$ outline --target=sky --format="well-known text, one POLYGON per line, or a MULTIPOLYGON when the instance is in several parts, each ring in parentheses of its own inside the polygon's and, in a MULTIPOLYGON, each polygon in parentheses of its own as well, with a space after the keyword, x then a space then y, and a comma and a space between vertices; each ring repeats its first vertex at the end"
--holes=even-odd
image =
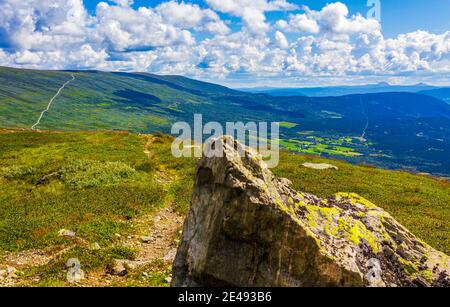
POLYGON ((55 69, 95 69, 109 71, 137 71, 164 74, 175 74, 234 87, 268 86, 279 87, 293 87, 384 82, 407 84, 422 82, 439 85, 450 85, 450 0, 351 0, 346 1, 300 0, 121 0, 108 1, 86 0, 0 0, 0 65, 24 68, 55 69))

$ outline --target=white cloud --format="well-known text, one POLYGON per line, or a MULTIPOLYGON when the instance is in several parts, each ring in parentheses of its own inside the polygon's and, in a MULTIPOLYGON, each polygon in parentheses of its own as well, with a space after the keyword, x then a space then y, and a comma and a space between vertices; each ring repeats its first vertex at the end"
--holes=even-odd
POLYGON ((121 6, 129 6, 133 4, 135 2, 132 0, 111 0, 111 2, 113 2, 121 6))
POLYGON ((289 45, 288 41, 286 37, 282 32, 278 31, 276 31, 275 35, 275 39, 279 47, 284 49, 289 47, 289 45))
POLYGON ((341 3, 332 3, 317 11, 306 8, 271 25, 266 19, 265 12, 281 10, 291 11, 297 7, 284 0, 206 0, 210 7, 206 8, 184 2, 168 1, 154 7, 133 8, 130 1, 113 1, 117 4, 99 3, 93 16, 88 14, 81 0, 31 0, 27 1, 11 0, 1 0, 0 8, 0 65, 24 67, 62 69, 66 68, 147 71, 157 73, 182 74, 200 78, 231 80, 235 78, 258 80, 300 80, 322 78, 346 80, 357 77, 410 78, 438 78, 450 81, 450 31, 442 34, 434 34, 424 31, 403 34, 394 38, 384 39, 379 22, 356 15, 350 16, 346 6, 341 3), (242 18, 244 27, 233 32, 225 20, 221 19, 219 12, 242 18))
POLYGON ((193 28, 197 30, 220 34, 227 34, 230 30, 215 12, 210 9, 202 9, 197 5, 188 4, 183 2, 179 3, 175 1, 168 1, 170 2, 165 2, 156 7, 155 11, 161 16, 165 23, 186 28, 193 28))
POLYGON ((285 0, 226 0, 228 1, 220 0, 205 0, 212 8, 221 12, 230 14, 234 16, 237 16, 242 18, 247 28, 254 34, 263 34, 269 30, 269 26, 266 22, 265 12, 286 10, 293 10, 297 8, 296 5, 289 3, 285 0))
POLYGON ((380 32, 381 28, 379 22, 374 19, 369 19, 365 18, 360 15, 356 15, 349 17, 349 11, 345 4, 339 2, 328 4, 319 11, 313 11, 306 7, 305 8, 306 13, 298 14, 291 14, 288 21, 283 20, 277 21, 277 26, 281 29, 293 32, 302 32, 315 34, 322 33, 334 34, 371 33, 380 32))
POLYGON ((16 63, 19 64, 28 64, 32 65, 37 64, 41 61, 41 59, 38 54, 30 52, 26 50, 24 51, 19 53, 15 60, 16 63))
POLYGON ((319 26, 317 21, 309 17, 305 14, 298 14, 296 15, 291 15, 289 23, 284 20, 279 20, 277 23, 278 28, 292 32, 299 32, 312 33, 317 34, 320 30, 319 26))

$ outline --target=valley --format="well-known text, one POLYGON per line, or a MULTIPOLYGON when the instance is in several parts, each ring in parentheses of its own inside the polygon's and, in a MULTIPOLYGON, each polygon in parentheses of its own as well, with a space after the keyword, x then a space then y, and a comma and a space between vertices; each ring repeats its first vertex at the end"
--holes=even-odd
POLYGON ((44 130, 83 131, 111 130, 144 133, 159 131, 169 133, 172 123, 179 121, 192 122, 195 113, 202 113, 204 121, 234 122, 239 121, 278 121, 282 123, 280 141, 286 150, 342 159, 355 164, 368 164, 384 168, 426 173, 446 177, 450 175, 450 163, 448 156, 450 149, 450 105, 436 98, 420 94, 403 92, 347 95, 338 97, 308 97, 300 96, 276 97, 264 94, 253 94, 237 91, 221 86, 177 76, 162 76, 143 73, 115 73, 95 71, 47 71, 25 70, 1 67, 0 72, 0 126, 6 128, 28 128, 33 125, 41 112, 47 108, 49 100, 72 75, 76 78, 64 88, 41 120, 38 128, 44 130))

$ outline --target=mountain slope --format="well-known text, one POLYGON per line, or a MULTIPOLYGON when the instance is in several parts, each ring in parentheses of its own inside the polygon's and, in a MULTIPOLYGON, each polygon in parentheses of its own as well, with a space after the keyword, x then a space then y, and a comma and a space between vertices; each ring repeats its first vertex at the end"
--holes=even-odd
POLYGON ((444 101, 448 103, 450 103, 450 88, 437 88, 439 89, 435 89, 427 90, 419 92, 421 94, 428 95, 444 101))
POLYGON ((435 87, 425 84, 419 84, 407 86, 395 85, 391 85, 388 83, 382 82, 377 84, 360 85, 352 86, 338 86, 322 87, 300 88, 255 88, 241 89, 244 91, 252 93, 263 93, 275 96, 301 96, 316 97, 339 96, 358 94, 380 93, 389 92, 411 92, 413 93, 422 91, 435 89, 435 87))
POLYGON ((169 131, 173 122, 182 121, 192 123, 194 114, 203 114, 203 122, 217 121, 221 123, 241 121, 278 121, 282 123, 280 136, 282 146, 291 151, 343 158, 354 163, 368 163, 389 168, 398 168, 444 175, 450 174, 450 162, 447 157, 450 150, 450 105, 432 97, 410 93, 389 93, 354 95, 338 97, 275 97, 263 94, 252 94, 235 91, 221 86, 177 76, 161 76, 143 73, 116 73, 93 71, 40 71, 0 68, 0 127, 30 128, 36 121, 58 89, 74 75, 76 79, 65 87, 40 122, 37 129, 66 130, 123 130, 137 132, 169 131))
MULTIPOLYGON (((83 285, 89 286, 108 285, 140 285, 151 286, 168 284, 166 278, 170 273, 170 265, 160 259, 154 263, 134 269, 124 277, 115 277, 107 274, 108 267, 114 259, 132 260, 141 256, 135 252, 140 249, 154 250, 158 240, 150 243, 141 242, 141 237, 150 235, 158 224, 154 218, 160 213, 171 209, 184 216, 189 206, 195 172, 195 160, 186 158, 176 159, 170 154, 172 138, 162 134, 146 135, 112 132, 37 132, 0 128, 0 267, 5 264, 14 266, 25 274, 17 274, 21 285, 39 285, 44 286, 67 285, 67 261, 71 258, 78 258, 87 277, 83 285), (60 237, 58 233, 62 228, 74 231, 77 239, 60 237), (83 165, 91 165, 91 172, 83 172, 83 165), (133 169, 120 175, 121 169, 133 169), (100 245, 92 249, 92 244, 96 242, 100 245)), ((276 175, 291 179, 295 189, 325 197, 341 192, 354 192, 382 207, 417 236, 435 248, 448 254, 450 250, 450 238, 448 234, 450 219, 450 185, 448 181, 401 172, 354 165, 345 162, 282 152, 280 165, 273 171, 276 175), (340 168, 321 171, 303 167, 304 162, 315 163, 330 163, 340 168)), ((179 228, 175 228, 168 240, 176 248, 179 228)), ((159 215, 161 227, 169 227, 163 215, 159 215)))

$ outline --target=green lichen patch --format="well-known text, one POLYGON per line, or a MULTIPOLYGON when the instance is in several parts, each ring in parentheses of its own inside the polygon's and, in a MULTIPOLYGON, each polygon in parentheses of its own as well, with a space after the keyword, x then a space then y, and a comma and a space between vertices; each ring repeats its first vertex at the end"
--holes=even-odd
POLYGON ((374 204, 355 193, 346 193, 340 192, 335 195, 335 198, 339 201, 344 199, 348 200, 352 204, 358 204, 363 206, 368 209, 378 209, 378 207, 374 204))
MULTIPOLYGON (((309 230, 317 236, 322 234, 339 239, 345 238, 356 245, 363 243, 367 244, 372 250, 376 254, 380 251, 381 247, 380 241, 375 232, 368 229, 360 220, 353 217, 344 210, 335 206, 331 207, 325 202, 318 202, 318 204, 311 204, 306 201, 304 194, 297 194, 303 200, 295 201, 292 197, 288 198, 287 204, 284 204, 280 199, 276 202, 278 207, 284 212, 290 215, 305 224, 309 230), (299 216, 299 212, 303 212, 305 216, 299 216)), ((387 235, 384 229, 380 222, 380 231, 387 235)), ((357 195, 352 195, 352 199, 356 199, 357 195)), ((370 203, 368 202, 365 206, 369 206, 370 203)))

